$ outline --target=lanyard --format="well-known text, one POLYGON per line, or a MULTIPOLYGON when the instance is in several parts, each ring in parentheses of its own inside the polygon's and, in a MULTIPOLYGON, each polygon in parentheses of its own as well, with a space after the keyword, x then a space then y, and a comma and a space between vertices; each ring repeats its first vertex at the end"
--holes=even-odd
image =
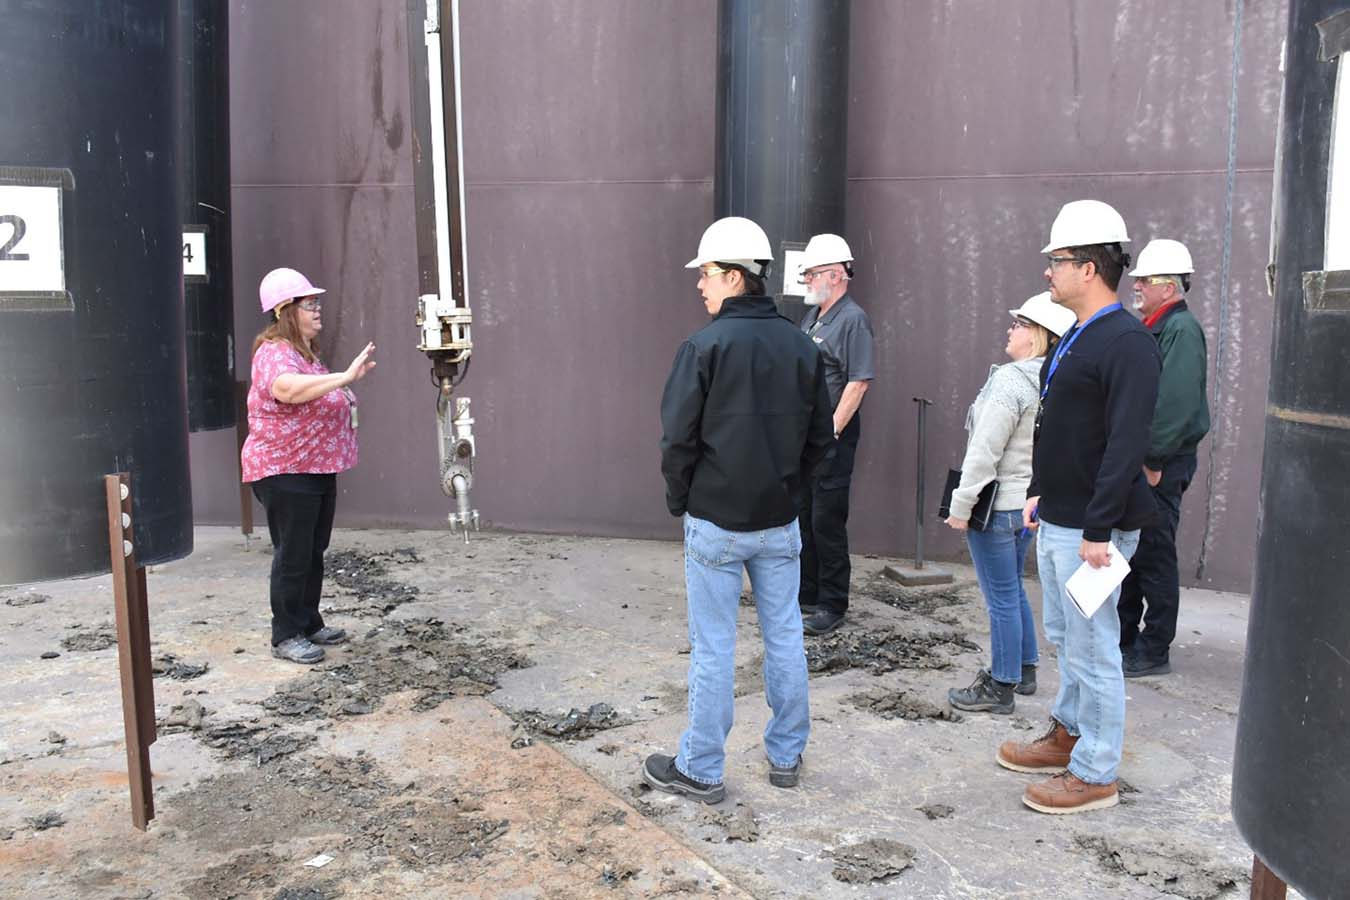
POLYGON ((1080 326, 1076 326, 1068 337, 1060 342, 1052 358, 1051 362, 1041 394, 1041 398, 1043 401, 1048 393, 1051 382, 1062 359, 1067 353, 1080 334, 1099 318, 1112 312, 1122 309, 1122 304, 1116 302, 1098 311, 1080 326))

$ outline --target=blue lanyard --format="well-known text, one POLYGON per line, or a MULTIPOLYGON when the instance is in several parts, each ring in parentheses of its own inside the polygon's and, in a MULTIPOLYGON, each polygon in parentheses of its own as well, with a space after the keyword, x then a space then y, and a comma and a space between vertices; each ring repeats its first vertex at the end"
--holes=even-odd
POLYGON ((1041 394, 1041 399, 1044 400, 1048 392, 1052 380, 1062 359, 1067 353, 1080 334, 1099 318, 1112 312, 1122 309, 1122 304, 1116 302, 1098 311, 1080 326, 1076 326, 1068 337, 1060 342, 1052 358, 1041 394))

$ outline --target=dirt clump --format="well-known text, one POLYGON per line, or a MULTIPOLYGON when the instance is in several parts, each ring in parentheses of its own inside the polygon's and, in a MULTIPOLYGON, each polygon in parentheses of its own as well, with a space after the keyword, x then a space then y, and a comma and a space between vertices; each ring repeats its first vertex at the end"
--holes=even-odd
POLYGON ((250 722, 231 722, 196 731, 200 738, 208 747, 219 751, 225 759, 246 758, 254 760, 257 765, 261 766, 306 749, 318 739, 312 734, 277 731, 274 724, 255 720, 250 722))
POLYGON ((390 551, 372 553, 354 549, 331 551, 325 556, 325 571, 333 582, 354 598, 352 603, 335 605, 335 611, 354 614, 383 615, 417 598, 420 592, 417 587, 387 577, 391 567, 401 567, 422 562, 421 558, 413 548, 396 548, 390 551))
POLYGON ((1242 868, 1216 859, 1205 849, 1152 835, 1136 841, 1120 837, 1077 834, 1073 840, 1079 848, 1095 855, 1102 867, 1111 872, 1127 875, 1161 892, 1193 900, 1209 900, 1220 896, 1247 880, 1247 872, 1242 868))
POLYGON ((933 632, 922 634, 911 633, 897 628, 885 628, 880 630, 835 632, 822 637, 807 640, 806 651, 809 673, 826 674, 857 668, 878 675, 901 669, 944 669, 951 666, 946 650, 957 652, 980 650, 960 632, 933 632))
POLYGON ((173 680, 185 681, 197 678, 205 674, 209 669, 209 663, 205 662, 197 664, 189 663, 180 659, 173 653, 161 655, 152 661, 152 675, 157 676, 166 676, 173 680))
MULTIPOLYGON (((356 832, 347 842, 350 847, 378 857, 392 858, 408 868, 422 868, 483 856, 491 844, 508 831, 510 822, 505 819, 494 820, 475 815, 458 807, 453 796, 441 789, 427 798, 416 798, 381 804, 380 808, 357 819, 356 832)), ((471 811, 478 811, 478 805, 470 802, 471 811)))
POLYGON ((624 719, 607 703, 594 703, 584 711, 573 707, 566 714, 556 715, 545 714, 537 710, 527 710, 509 714, 529 734, 574 741, 587 739, 597 733, 625 724, 624 719))
POLYGON ((59 811, 49 811, 36 816, 25 817, 24 822, 35 832, 43 831, 64 826, 67 822, 59 811))
POLYGON ((858 708, 875 714, 886 719, 904 718, 909 720, 932 719, 956 722, 963 721, 963 716, 948 706, 936 704, 905 690, 890 691, 882 690, 851 695, 845 699, 858 708))
POLYGON ((200 731, 207 716, 211 715, 211 711, 202 706, 198 701, 191 699, 185 699, 183 703, 174 705, 166 716, 159 722, 159 730, 163 733, 173 733, 185 731, 200 731))
MULTIPOLYGON (((714 810, 706 810, 701 813, 700 824, 712 826, 722 834, 722 842, 740 841, 747 843, 757 842, 759 835, 758 822, 751 807, 738 803, 732 812, 722 812, 714 810)), ((714 835, 705 835, 704 840, 710 842, 714 841, 714 835)))
POLYGON ((453 696, 482 696, 496 689, 500 673, 533 665, 524 655, 466 636, 466 628, 431 618, 387 621, 351 642, 350 661, 312 671, 284 685, 262 703, 265 709, 280 717, 303 720, 367 714, 377 708, 384 696, 404 691, 419 691, 412 707, 415 712, 429 711, 453 696))
POLYGON ((184 894, 191 900, 229 900, 244 896, 257 896, 259 891, 268 890, 277 886, 277 875, 286 866, 286 862, 265 850, 254 850, 239 855, 222 864, 209 867, 202 877, 190 882, 184 886, 184 894))
POLYGON ((4 601, 7 606, 16 607, 22 607, 41 604, 48 601, 52 598, 46 594, 30 591, 26 591, 13 595, 6 595, 4 601))
POLYGON ((916 808, 916 809, 924 814, 929 821, 948 818, 954 814, 955 808, 949 805, 943 804, 927 804, 916 808))
POLYGON ((61 646, 68 651, 99 651, 114 646, 117 642, 116 632, 111 624, 106 622, 91 629, 86 629, 79 625, 71 626, 74 632, 61 640, 61 646))
POLYGON ((884 882, 898 875, 913 864, 917 851, 912 846, 892 840, 875 838, 840 847, 828 852, 837 862, 831 874, 835 879, 844 883, 857 884, 873 882, 884 882))
POLYGON ((930 616, 937 610, 965 603, 968 599, 966 586, 945 585, 934 587, 915 587, 903 586, 879 573, 873 579, 853 588, 853 593, 892 607, 921 615, 930 616))

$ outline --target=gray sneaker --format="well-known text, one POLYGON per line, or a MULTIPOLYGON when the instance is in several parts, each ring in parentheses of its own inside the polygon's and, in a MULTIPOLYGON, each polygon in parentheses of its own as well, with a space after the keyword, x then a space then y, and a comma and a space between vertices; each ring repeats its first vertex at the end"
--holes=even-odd
POLYGON ((773 786, 785 788, 798 786, 803 757, 799 755, 792 766, 777 766, 770 761, 769 781, 773 786))
POLYGON ((336 645, 346 642, 348 636, 344 629, 328 626, 323 626, 318 630, 308 635, 308 639, 312 644, 327 645, 336 645))
POLYGON ((296 636, 285 640, 272 647, 272 655, 277 658, 303 664, 314 664, 324 659, 325 654, 323 649, 317 646, 304 637, 296 636))

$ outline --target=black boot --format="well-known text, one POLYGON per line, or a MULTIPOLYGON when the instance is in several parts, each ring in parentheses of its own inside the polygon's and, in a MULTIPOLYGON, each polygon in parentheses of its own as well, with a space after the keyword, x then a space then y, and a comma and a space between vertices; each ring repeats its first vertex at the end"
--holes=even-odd
POLYGON ((1014 685, 994 680, 988 670, 981 669, 975 680, 969 687, 962 689, 951 689, 948 696, 950 705, 957 709, 968 711, 990 712, 995 714, 1008 715, 1014 711, 1014 685))
POLYGON ((1037 668, 1036 664, 1023 664, 1021 668, 1021 680, 1015 689, 1016 693, 1022 695, 1026 696, 1035 695, 1037 687, 1037 680, 1036 676, 1037 668))

